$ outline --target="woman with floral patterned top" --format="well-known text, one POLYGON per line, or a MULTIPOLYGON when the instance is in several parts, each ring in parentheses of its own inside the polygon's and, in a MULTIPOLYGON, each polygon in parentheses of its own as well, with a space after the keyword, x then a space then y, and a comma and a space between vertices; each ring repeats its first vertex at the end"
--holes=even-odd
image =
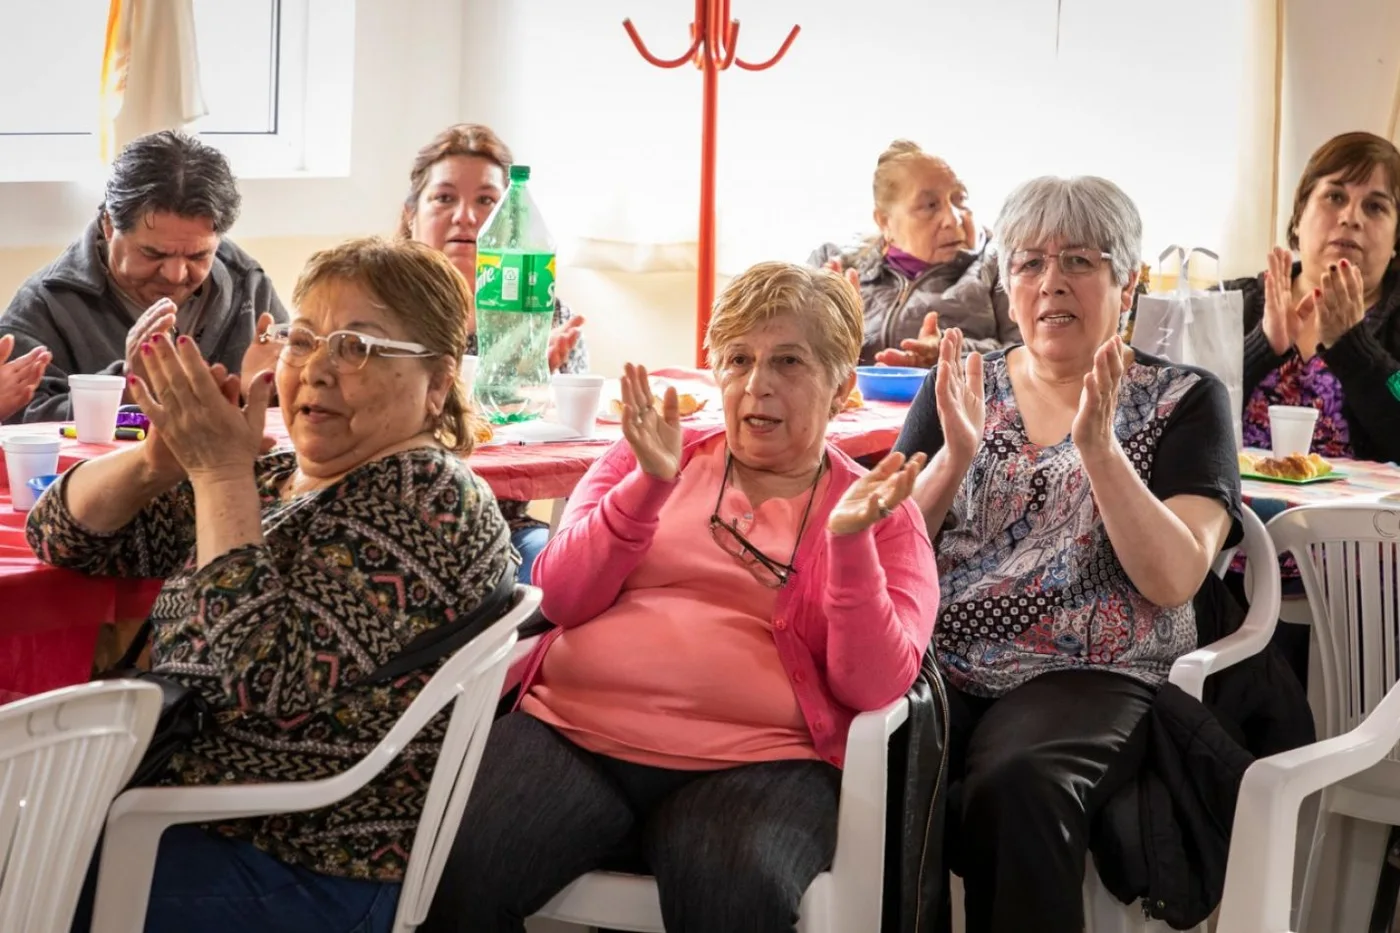
MULTIPOLYGON (((132 391, 153 423, 146 441, 74 467, 41 498, 28 521, 30 543, 45 561, 93 574, 166 578, 154 610, 153 670, 198 690, 215 710, 215 726, 172 759, 165 783, 198 785, 322 779, 347 769, 383 737, 429 680, 431 669, 372 686, 365 678, 422 633, 470 612, 516 567, 505 524, 489 489, 461 460, 474 441, 470 414, 457 374, 469 296, 460 276, 438 252, 414 243, 356 240, 313 256, 295 288, 296 316, 271 334, 281 345, 276 371, 258 374, 246 408, 238 408, 239 378, 204 362, 192 342, 156 335, 141 348, 149 382, 132 376, 132 391), (261 456, 264 416, 274 382, 294 451, 261 456)), ((161 839, 145 930, 199 929, 206 931, 388 931, 445 722, 436 721, 375 782, 345 800, 321 810, 170 829, 161 839)), ((86 905, 72 928, 86 931, 86 905)))
POLYGON ((1132 301, 1141 257, 1141 220, 1132 200, 1106 179, 1037 178, 1011 193, 995 231, 1006 265, 1009 301, 1025 345, 962 361, 961 334, 952 329, 940 346, 940 361, 915 399, 896 451, 932 457, 914 492, 936 541, 942 603, 934 640, 938 663, 950 682, 949 780, 960 783, 960 806, 949 814, 950 856, 964 878, 968 933, 1079 932, 1085 928, 1081 893, 1091 823, 1101 806, 1141 762, 1147 733, 1139 727, 1176 658, 1198 646, 1192 599, 1224 544, 1239 537, 1240 494, 1228 395, 1221 382, 1204 372, 1133 355, 1116 335, 1120 314, 1132 301))
MULTIPOLYGON (((448 127, 417 152, 410 175, 410 189, 402 210, 398 234, 401 238, 417 240, 442 251, 466 279, 471 289, 476 285, 476 236, 505 192, 507 171, 513 160, 510 150, 490 128, 479 124, 459 124, 448 127)), ((584 320, 555 298, 554 327, 549 339, 549 367, 552 372, 587 372, 588 360, 581 329, 584 320)), ((522 558, 518 581, 529 584, 535 559, 548 541, 548 527, 527 514, 528 502, 505 500, 499 504, 512 530, 512 541, 522 558)), ((469 312, 466 354, 477 354, 475 316, 469 312)))

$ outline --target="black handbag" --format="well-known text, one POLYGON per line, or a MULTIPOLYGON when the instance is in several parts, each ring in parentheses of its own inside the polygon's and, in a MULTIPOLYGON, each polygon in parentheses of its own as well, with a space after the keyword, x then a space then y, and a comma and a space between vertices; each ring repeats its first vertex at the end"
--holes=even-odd
MULTIPOLYGON (((171 758, 195 739, 215 727, 212 707, 199 691, 163 675, 137 668, 136 663, 152 635, 152 622, 147 619, 114 669, 102 675, 102 679, 132 679, 156 685, 162 691, 162 707, 151 742, 127 785, 128 788, 153 785, 164 773, 171 758)), ((422 633, 407 644, 399 653, 368 675, 364 683, 376 683, 391 680, 427 666, 453 653, 509 611, 515 601, 516 564, 509 563, 493 589, 478 606, 449 625, 439 626, 422 633)))

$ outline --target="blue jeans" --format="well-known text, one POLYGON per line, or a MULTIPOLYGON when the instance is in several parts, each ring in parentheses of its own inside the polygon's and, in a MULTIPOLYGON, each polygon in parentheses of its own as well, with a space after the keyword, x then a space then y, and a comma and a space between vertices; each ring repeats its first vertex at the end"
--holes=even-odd
POLYGON ((542 526, 529 526, 513 531, 511 537, 512 544, 520 554, 522 561, 517 574, 517 581, 521 584, 530 584, 534 562, 549 540, 549 528, 542 526))
MULTIPOLYGON (((177 933, 197 929, 205 933, 241 933, 252 930, 271 933, 385 933, 392 929, 401 885, 332 877, 282 862, 245 841, 227 839, 191 824, 169 828, 160 839, 144 933, 177 933)), ((71 933, 87 933, 90 927, 97 863, 95 858, 71 933)))

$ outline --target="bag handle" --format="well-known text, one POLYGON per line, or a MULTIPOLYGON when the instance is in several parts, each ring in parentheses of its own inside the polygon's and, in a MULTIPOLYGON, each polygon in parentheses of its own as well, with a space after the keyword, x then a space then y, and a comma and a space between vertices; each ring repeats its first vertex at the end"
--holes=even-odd
MULTIPOLYGON (((1171 244, 1162 250, 1158 257, 1157 270, 1160 276, 1162 272, 1162 267, 1166 260, 1174 254, 1178 257, 1179 271, 1176 292, 1182 292, 1182 284, 1186 277, 1187 251, 1181 245, 1171 244)), ((1186 289, 1189 291, 1189 284, 1186 289)))
POLYGON ((1189 290, 1189 264, 1192 256, 1199 254, 1207 257, 1215 261, 1216 266, 1217 286, 1219 290, 1223 291, 1223 274, 1219 254, 1209 249, 1201 247, 1193 247, 1187 254, 1183 262, 1181 279, 1186 282, 1189 290))

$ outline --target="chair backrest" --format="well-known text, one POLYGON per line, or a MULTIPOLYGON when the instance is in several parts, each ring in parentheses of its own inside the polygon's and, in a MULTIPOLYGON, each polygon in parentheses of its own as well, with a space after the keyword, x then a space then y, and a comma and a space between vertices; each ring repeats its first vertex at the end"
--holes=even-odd
POLYGON ((33 933, 66 933, 70 928, 79 893, 111 801, 129 779, 151 739, 161 708, 161 691, 154 685, 128 680, 111 680, 55 690, 0 707, 0 930, 33 933))
POLYGON ((456 834, 498 704, 519 626, 531 616, 542 599, 538 588, 518 585, 511 611, 451 657, 427 685, 380 746, 393 745, 397 751, 455 696, 454 707, 427 793, 398 904, 394 931, 412 931, 425 919, 456 834))
MULTIPOLYGON (((1320 655, 1324 707, 1319 718, 1319 739, 1341 735, 1359 725, 1400 678, 1400 506, 1354 503, 1300 507, 1280 513, 1268 527, 1279 552, 1292 554, 1299 568, 1309 604, 1320 655)), ((1388 757, 1400 773, 1400 756, 1393 750, 1388 757)))

